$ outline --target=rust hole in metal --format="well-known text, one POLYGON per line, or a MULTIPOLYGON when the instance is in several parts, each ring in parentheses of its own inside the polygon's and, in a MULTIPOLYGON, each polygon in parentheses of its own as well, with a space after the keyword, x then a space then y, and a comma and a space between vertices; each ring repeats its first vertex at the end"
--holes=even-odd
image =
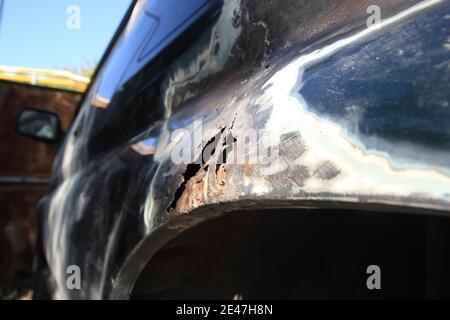
POLYGON ((178 202, 186 188, 187 182, 197 174, 201 169, 201 165, 193 163, 188 165, 184 174, 183 175, 183 181, 179 188, 176 190, 174 198, 168 209, 168 210, 172 209, 176 209, 177 202, 178 202))
POLYGON ((167 210, 176 209, 178 203, 182 197, 186 189, 188 183, 191 179, 195 178, 202 169, 202 165, 204 170, 207 171, 209 166, 205 165, 214 155, 216 151, 221 137, 226 128, 227 127, 223 127, 218 133, 207 142, 202 150, 200 158, 192 163, 187 165, 186 170, 183 174, 183 181, 180 185, 175 192, 174 198, 167 210))
POLYGON ((216 165, 216 169, 215 171, 216 175, 222 166, 227 163, 228 160, 232 154, 234 149, 234 145, 238 142, 235 136, 230 133, 229 133, 227 137, 224 140, 222 144, 222 153, 216 165))
POLYGON ((219 133, 218 133, 208 141, 202 151, 201 157, 202 161, 203 164, 207 163, 215 154, 218 145, 221 137, 226 128, 227 127, 225 127, 221 129, 219 133))

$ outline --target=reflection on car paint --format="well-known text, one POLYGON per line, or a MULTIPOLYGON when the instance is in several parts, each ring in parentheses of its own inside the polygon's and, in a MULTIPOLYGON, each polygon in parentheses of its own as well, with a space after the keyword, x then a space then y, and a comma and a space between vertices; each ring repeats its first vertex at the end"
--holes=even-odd
MULTIPOLYGON (((437 77, 429 80, 448 85, 448 51, 443 43, 428 51, 426 39, 443 40, 448 34, 448 1, 395 1, 383 8, 383 21, 375 28, 366 29, 365 7, 358 0, 343 1, 332 10, 320 0, 306 4, 302 1, 273 1, 283 14, 277 15, 269 4, 250 0, 245 2, 226 1, 219 17, 212 19, 184 53, 171 62, 166 72, 150 81, 145 69, 130 80, 123 90, 110 83, 107 95, 97 88, 107 74, 122 75, 116 64, 106 63, 95 82, 75 123, 80 135, 69 134, 55 167, 54 186, 42 207, 45 218, 45 252, 54 282, 53 293, 56 298, 127 298, 140 272, 149 258, 171 239, 188 228, 219 215, 231 208, 258 208, 267 206, 332 207, 360 208, 370 206, 392 211, 448 214, 450 206, 450 175, 446 137, 449 129, 447 119, 441 119, 442 126, 423 128, 425 118, 447 114, 448 92, 440 87, 430 104, 419 104, 422 109, 402 110, 398 125, 389 125, 391 111, 381 108, 381 116, 373 112, 381 99, 402 99, 409 92, 401 90, 406 78, 437 77), (248 127, 279 135, 281 161, 274 166, 215 164, 213 156, 208 163, 196 166, 180 165, 171 163, 170 154, 180 141, 170 136, 179 127, 193 132, 196 120, 201 120, 205 128, 224 141, 230 134, 238 141, 244 138, 248 127), (87 278, 83 280, 84 289, 78 292, 68 291, 65 285, 65 265, 79 264, 87 278), (429 60, 438 62, 442 72, 424 72, 410 67, 429 60), (107 110, 94 109, 90 102, 96 94, 111 100, 107 110), (399 92, 388 91, 383 84, 390 74, 398 78, 399 92), (134 157, 128 162, 131 144, 140 152, 151 150, 152 157, 134 157), (413 51, 422 53, 409 61, 405 41, 416 45, 413 51), (359 9, 360 16, 335 14, 359 9), (292 10, 295 5, 302 6, 302 11, 292 10), (441 25, 441 34, 432 27, 441 25)), ((133 30, 126 29, 115 50, 120 51, 133 30)), ((130 23, 130 28, 138 26, 141 16, 137 12, 130 23)), ((223 152, 226 145, 218 144, 217 153, 223 152)), ((213 137, 203 137, 203 147, 213 137)), ((108 61, 114 61, 114 52, 108 61)))
POLYGON ((155 138, 150 138, 133 145, 131 147, 133 150, 143 156, 154 155, 157 149, 157 139, 155 138))

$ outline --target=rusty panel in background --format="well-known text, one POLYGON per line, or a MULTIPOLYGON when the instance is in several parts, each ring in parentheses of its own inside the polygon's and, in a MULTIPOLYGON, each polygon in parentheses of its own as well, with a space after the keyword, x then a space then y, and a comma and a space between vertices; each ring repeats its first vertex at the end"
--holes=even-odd
POLYGON ((30 86, 4 82, 0 82, 0 139, 1 143, 0 148, 0 176, 27 176, 48 177, 51 171, 52 163, 57 152, 57 148, 48 144, 37 142, 21 135, 17 133, 15 128, 18 117, 22 109, 27 107, 31 107, 57 113, 61 120, 63 131, 67 131, 73 119, 76 108, 81 98, 81 94, 70 92, 66 92, 30 86))
POLYGON ((70 92, 0 81, 0 224, 0 258, 1 276, 7 286, 15 286, 15 281, 18 274, 31 274, 32 269, 33 251, 36 235, 36 206, 47 190, 46 182, 51 172, 53 162, 58 150, 57 145, 44 143, 26 137, 16 132, 16 123, 22 110, 29 107, 57 113, 61 121, 62 131, 67 131, 75 115, 77 107, 82 96, 80 93, 70 92))

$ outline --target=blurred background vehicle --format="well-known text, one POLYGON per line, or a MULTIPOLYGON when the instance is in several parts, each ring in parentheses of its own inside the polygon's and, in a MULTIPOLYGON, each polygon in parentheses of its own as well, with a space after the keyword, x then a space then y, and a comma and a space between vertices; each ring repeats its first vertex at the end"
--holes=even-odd
MULTIPOLYGON (((53 88, 21 83, 25 81, 23 77, 18 75, 17 80, 9 73, 6 80, 0 81, 0 153, 0 255, 2 263, 2 270, 1 274, 5 294, 25 288, 31 288, 30 282, 33 272, 33 259, 36 235, 36 208, 39 201, 47 191, 48 180, 63 132, 67 132, 72 122, 82 95, 78 92, 65 89, 56 89, 60 83, 65 81, 64 88, 70 87, 71 77, 63 78, 59 77, 57 83, 48 82, 53 88)), ((78 84, 77 89, 83 88, 78 84)))

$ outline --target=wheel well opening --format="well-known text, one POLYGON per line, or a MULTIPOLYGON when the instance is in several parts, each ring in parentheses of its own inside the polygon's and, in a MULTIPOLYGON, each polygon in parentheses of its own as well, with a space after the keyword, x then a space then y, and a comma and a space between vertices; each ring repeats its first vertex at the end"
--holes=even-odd
POLYGON ((346 210, 273 209, 267 210, 234 212, 202 223, 184 232, 169 242, 151 258, 140 275, 131 294, 131 299, 231 299, 236 297, 246 299, 362 299, 450 298, 450 261, 448 253, 450 248, 450 219, 445 217, 346 210), (381 290, 369 290, 366 282, 369 276, 366 269, 372 265, 380 266, 381 273, 381 290))

